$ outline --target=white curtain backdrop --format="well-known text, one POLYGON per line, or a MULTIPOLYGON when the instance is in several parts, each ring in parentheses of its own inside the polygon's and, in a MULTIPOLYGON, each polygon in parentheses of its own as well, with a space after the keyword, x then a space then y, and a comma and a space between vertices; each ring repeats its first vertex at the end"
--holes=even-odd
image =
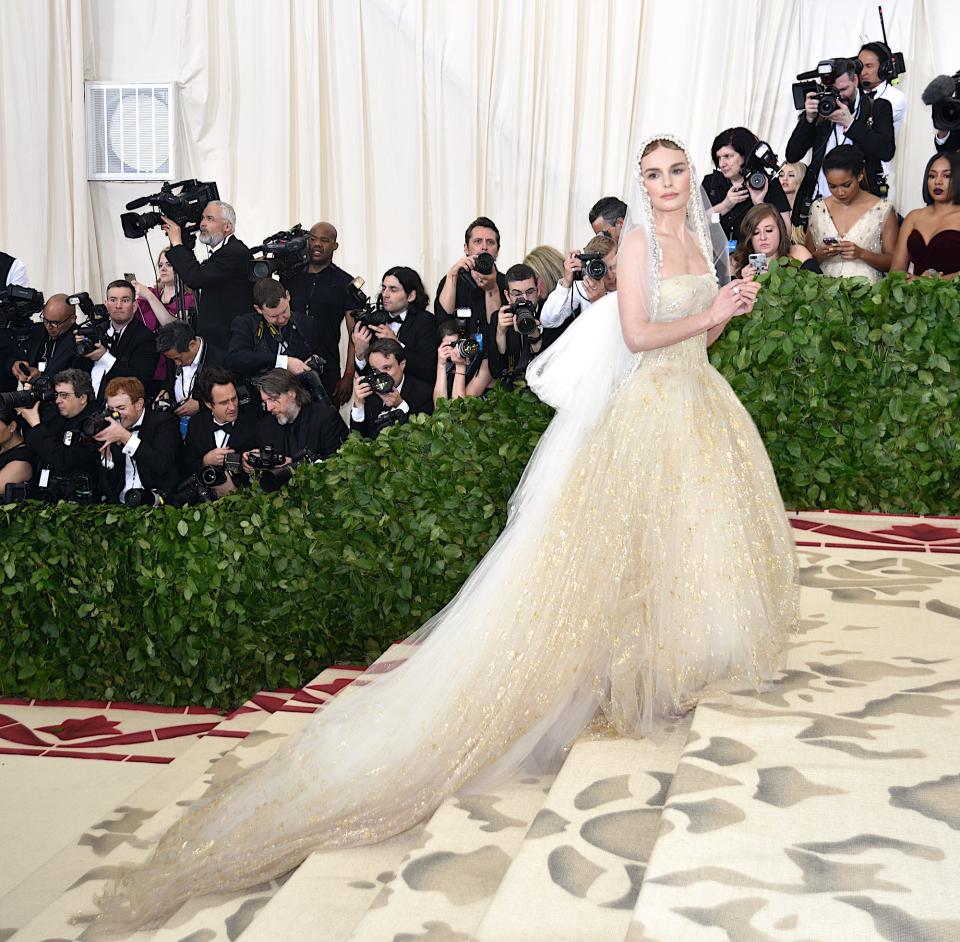
MULTIPOLYGON (((86 288, 94 294, 125 270, 148 282, 152 272, 143 243, 124 240, 117 220, 125 202, 157 189, 149 183, 86 182, 82 81, 176 82, 179 105, 176 176, 218 181, 222 197, 237 207, 239 236, 249 244, 293 223, 330 220, 340 232, 338 264, 376 284, 387 266, 407 263, 423 273, 429 292, 462 249, 464 224, 480 213, 493 217, 502 231, 502 262, 508 266, 543 241, 563 249, 581 245, 591 236, 586 213, 598 196, 623 193, 636 141, 647 131, 668 130, 688 140, 702 174, 710 168, 709 143, 723 127, 745 124, 782 154, 795 119, 789 87, 795 75, 825 57, 855 53, 863 41, 880 39, 876 0, 376 0, 32 0, 0 2, 0 248, 24 259, 34 284, 47 293, 86 288)), ((960 0, 886 0, 884 7, 890 44, 907 56, 908 116, 898 142, 895 184, 902 213, 919 205, 922 168, 933 150, 930 113, 919 93, 934 75, 960 69, 960 0)), ((154 253, 164 244, 158 231, 152 238, 154 253)))

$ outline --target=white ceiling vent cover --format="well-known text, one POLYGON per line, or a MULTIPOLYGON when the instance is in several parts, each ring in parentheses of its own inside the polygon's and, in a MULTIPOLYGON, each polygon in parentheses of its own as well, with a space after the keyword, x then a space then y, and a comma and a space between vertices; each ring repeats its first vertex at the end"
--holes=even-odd
POLYGON ((124 85, 89 81, 85 86, 87 173, 88 180, 120 180, 173 179, 172 163, 174 123, 173 84, 146 84, 124 85))

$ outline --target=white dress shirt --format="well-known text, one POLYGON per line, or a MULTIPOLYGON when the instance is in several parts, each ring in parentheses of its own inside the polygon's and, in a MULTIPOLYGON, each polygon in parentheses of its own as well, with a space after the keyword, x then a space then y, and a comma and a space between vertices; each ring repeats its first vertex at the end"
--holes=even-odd
POLYGON ((205 341, 200 337, 200 345, 192 363, 188 365, 177 368, 174 386, 174 397, 177 402, 182 402, 191 397, 194 384, 203 356, 205 341))
MULTIPOLYGON (((895 140, 898 135, 906 114, 907 106, 907 99, 902 90, 886 81, 877 85, 875 98, 882 98, 889 102, 892 108, 895 134, 895 140)), ((882 161, 883 171, 887 177, 889 190, 887 198, 893 200, 893 161, 882 161)))
MULTIPOLYGON (((92 365, 91 378, 95 396, 99 396, 100 386, 105 375, 116 364, 116 357, 108 350, 92 365)), ((118 330, 112 323, 106 332, 107 336, 118 339, 122 336, 123 330, 126 326, 118 330)))
POLYGON ((541 310, 539 319, 543 328, 552 328, 557 327, 573 316, 575 307, 581 313, 590 307, 592 302, 583 295, 577 282, 573 282, 572 288, 567 288, 561 279, 554 290, 548 295, 541 310))
POLYGON ((126 494, 130 489, 143 487, 134 457, 140 445, 139 431, 143 421, 143 412, 140 417, 130 430, 131 436, 121 449, 125 457, 125 484, 119 496, 122 503, 126 494))
MULTIPOLYGON (((393 319, 388 325, 399 342, 403 345, 399 340, 398 335, 400 329, 407 315, 409 309, 405 309, 404 311, 393 314, 393 319)), ((363 371, 366 367, 367 359, 355 355, 355 363, 357 370, 363 371)))

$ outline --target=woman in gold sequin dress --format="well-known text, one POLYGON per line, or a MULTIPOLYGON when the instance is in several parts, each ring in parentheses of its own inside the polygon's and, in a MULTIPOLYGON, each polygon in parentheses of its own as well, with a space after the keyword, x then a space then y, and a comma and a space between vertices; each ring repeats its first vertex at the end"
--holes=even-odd
POLYGON ((706 349, 730 318, 750 313, 758 285, 740 280, 718 286, 726 246, 721 234, 715 250, 689 157, 679 141, 663 136, 644 143, 634 169, 630 208, 618 259, 619 294, 594 305, 528 371, 530 386, 558 409, 514 495, 505 531, 452 602, 417 633, 406 662, 345 690, 262 765, 241 774, 196 804, 163 837, 150 860, 128 873, 103 899, 105 926, 115 929, 157 923, 190 896, 248 887, 288 871, 316 849, 376 842, 411 827, 457 790, 485 788, 518 770, 550 767, 599 710, 623 736, 643 735, 661 719, 690 709, 707 690, 760 685, 776 673, 784 637, 797 625, 797 571, 790 532, 771 467, 755 427, 728 385, 708 363, 706 349))

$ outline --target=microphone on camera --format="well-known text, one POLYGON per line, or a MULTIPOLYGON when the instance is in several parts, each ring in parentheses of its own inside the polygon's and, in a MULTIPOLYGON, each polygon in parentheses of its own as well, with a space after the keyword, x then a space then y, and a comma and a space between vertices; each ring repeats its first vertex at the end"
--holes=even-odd
POLYGON ((125 208, 129 211, 141 208, 145 206, 151 205, 154 197, 148 196, 135 199, 127 204, 125 208))
POLYGON ((922 94, 922 100, 925 105, 932 105, 949 98, 953 96, 956 85, 955 77, 944 75, 938 75, 928 85, 922 94))

